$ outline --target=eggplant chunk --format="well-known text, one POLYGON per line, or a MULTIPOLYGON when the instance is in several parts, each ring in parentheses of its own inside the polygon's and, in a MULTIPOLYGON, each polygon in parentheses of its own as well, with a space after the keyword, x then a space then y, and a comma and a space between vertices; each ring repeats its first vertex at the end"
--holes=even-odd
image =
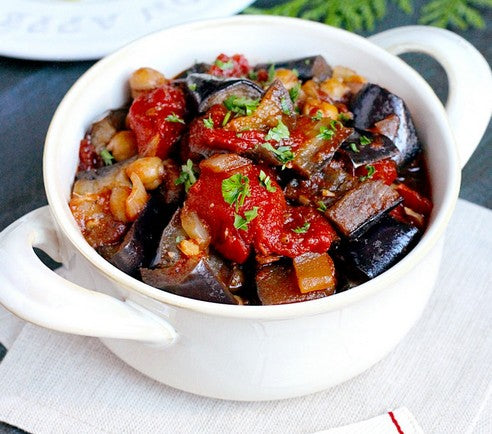
POLYGON ((159 194, 156 191, 151 197, 142 212, 137 219, 132 225, 117 249, 109 254, 101 252, 106 259, 118 268, 128 274, 134 275, 140 267, 147 266, 154 256, 160 237, 165 226, 173 212, 177 208, 165 204, 159 194))
POLYGON ((380 180, 371 180, 359 184, 357 187, 349 191, 339 200, 324 213, 336 227, 347 237, 355 237, 359 235, 387 212, 398 205, 402 200, 399 194, 393 189, 380 180))
POLYGON ((332 294, 333 290, 321 290, 302 293, 298 285, 294 269, 290 264, 277 262, 262 266, 257 270, 256 277, 256 283, 258 296, 262 305, 272 305, 285 304, 311 300, 322 298, 332 294))
POLYGON ((349 241, 342 247, 339 252, 346 265, 356 270, 367 279, 372 279, 388 269, 406 255, 416 242, 420 236, 420 232, 416 227, 399 222, 387 215, 376 225, 372 227, 360 237, 349 241))
POLYGON ((350 160, 355 168, 366 165, 385 159, 398 157, 399 150, 389 138, 380 134, 374 134, 367 132, 357 130, 341 145, 341 150, 350 160))
POLYGON ((255 70, 265 69, 267 70, 273 66, 276 69, 285 69, 296 70, 298 74, 298 78, 303 81, 309 80, 314 78, 320 81, 323 81, 332 76, 332 69, 323 56, 319 55, 307 57, 292 60, 277 62, 273 64, 269 63, 259 64, 255 66, 255 70))
POLYGON ((199 74, 203 74, 207 72, 210 69, 211 65, 207 63, 196 63, 189 68, 181 72, 176 76, 173 78, 176 80, 187 78, 189 75, 198 73, 199 74))
POLYGON ((128 110, 124 109, 119 109, 117 110, 112 110, 104 117, 100 120, 92 124, 89 134, 91 143, 94 145, 95 149, 98 154, 106 147, 113 136, 119 131, 125 129, 125 121, 128 110))
POLYGON ((379 129, 375 124, 381 121, 391 119, 392 114, 398 116, 399 121, 397 128, 393 128, 397 123, 392 122, 392 128, 386 128, 385 131, 393 142, 400 152, 394 158, 398 165, 403 165, 409 163, 421 149, 421 144, 417 136, 416 130, 409 111, 402 99, 389 91, 375 84, 368 83, 352 99, 350 108, 354 115, 354 126, 359 129, 364 130, 379 129), (392 132, 396 129, 396 133, 392 132))
POLYGON ((180 240, 185 239, 186 234, 181 225, 180 210, 177 210, 162 234, 157 253, 150 267, 140 269, 142 280, 146 283, 157 288, 179 295, 200 300, 220 303, 239 304, 237 300, 230 290, 238 291, 238 280, 232 268, 227 265, 222 259, 213 253, 190 256, 186 256, 178 247, 180 240))
POLYGON ((221 104, 225 100, 232 95, 250 99, 257 99, 261 97, 263 93, 261 87, 254 82, 250 80, 242 78, 222 78, 207 74, 203 74, 191 73, 186 78, 186 84, 189 92, 196 104, 199 113, 205 113, 212 105, 221 104))
POLYGON ((312 130, 306 133, 307 137, 306 141, 300 145, 292 162, 292 169, 307 178, 317 172, 329 163, 338 149, 345 140, 352 134, 353 130, 342 125, 335 123, 333 127, 329 126, 333 121, 326 117, 318 122, 312 130), (326 136, 321 133, 323 131, 330 131, 331 135, 326 136))
POLYGON ((360 183, 358 179, 343 169, 341 162, 333 159, 325 168, 306 179, 301 180, 296 178, 292 179, 287 185, 284 192, 287 199, 302 205, 310 205, 321 209, 329 207, 342 197, 345 193, 354 188, 360 183))

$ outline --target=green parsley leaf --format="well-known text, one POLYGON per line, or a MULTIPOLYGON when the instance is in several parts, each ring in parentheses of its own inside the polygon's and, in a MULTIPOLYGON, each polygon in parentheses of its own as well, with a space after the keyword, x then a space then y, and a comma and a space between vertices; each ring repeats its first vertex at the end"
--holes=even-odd
POLYGON ((351 148, 353 152, 358 153, 360 152, 358 148, 357 149, 357 145, 353 142, 351 143, 350 144, 350 148, 351 148))
POLYGON ((222 70, 226 70, 233 69, 234 65, 234 63, 232 59, 231 59, 226 62, 221 61, 221 60, 218 59, 214 62, 215 66, 216 66, 222 70))
POLYGON ((258 75, 256 71, 251 70, 248 74, 248 78, 251 80, 256 81, 258 80, 258 75))
POLYGON ((181 236, 177 236, 175 239, 176 244, 178 244, 182 241, 186 239, 185 236, 179 235, 181 236))
POLYGON ((311 61, 310 59, 305 59, 304 61, 305 65, 310 65, 311 61))
POLYGON ((318 121, 322 120, 323 114, 321 110, 317 110, 316 114, 310 118, 313 120, 318 121))
POLYGON ((292 229, 292 231, 298 234, 303 234, 307 232, 308 231, 310 227, 310 223, 306 222, 305 222, 303 226, 298 227, 294 229, 292 229))
POLYGON ((100 157, 101 157, 103 161, 106 166, 114 164, 113 163, 114 158, 110 151, 108 151, 105 147, 100 153, 100 157))
POLYGON ((301 86, 299 83, 297 84, 289 90, 289 94, 292 101, 294 103, 296 102, 299 96, 301 86))
POLYGON ((290 133, 288 127, 283 123, 281 119, 279 119, 277 126, 270 129, 265 137, 265 140, 270 141, 268 140, 273 140, 279 142, 283 139, 286 139, 290 137, 290 133))
POLYGON ((365 146, 373 142, 372 141, 372 140, 366 136, 365 135, 361 135, 363 136, 360 136, 360 144, 363 146, 365 146))
POLYGON ((180 123, 185 124, 184 120, 182 119, 174 113, 173 113, 169 115, 165 118, 166 121, 176 123, 180 123))
POLYGON ((238 115, 245 115, 249 116, 255 111, 259 104, 260 99, 251 99, 234 95, 232 95, 225 99, 223 103, 228 110, 237 114, 238 115))
POLYGON ((318 201, 318 207, 317 209, 322 212, 324 212, 328 209, 327 208, 326 204, 322 201, 318 201))
POLYGON ((258 211, 258 207, 256 206, 251 209, 252 210, 245 211, 244 216, 244 217, 241 216, 237 214, 235 214, 234 219, 234 227, 237 229, 246 230, 244 231, 248 230, 248 224, 257 217, 258 211))
POLYGON ((270 176, 266 175, 266 173, 262 170, 261 169, 259 176, 260 184, 269 192, 274 192, 276 191, 276 187, 274 187, 271 183, 271 181, 270 176))
POLYGON ((215 128, 214 127, 214 123, 210 116, 209 115, 208 119, 203 119, 203 122, 206 128, 211 129, 215 128))
POLYGON ((275 74, 275 65, 273 64, 272 63, 268 69, 268 83, 272 82, 274 80, 275 74))
POLYGON ((326 140, 331 140, 333 137, 335 133, 335 131, 334 129, 324 125, 323 124, 320 128, 320 131, 316 138, 318 138, 326 140))
POLYGON ((350 116, 348 116, 348 115, 344 113, 340 113, 338 116, 338 120, 342 122, 346 122, 350 120, 351 120, 350 116))
POLYGON ((197 87, 197 84, 196 83, 192 83, 188 85, 189 90, 194 91, 196 91, 197 87))
POLYGON ((294 67, 291 71, 293 72, 296 77, 299 77, 299 71, 295 68, 294 67))
POLYGON ((276 149, 269 143, 263 143, 261 146, 274 154, 279 161, 279 162, 283 164, 282 169, 285 169, 287 163, 291 161, 296 157, 292 150, 290 146, 281 146, 276 149))
POLYGON ((246 197, 250 196, 249 178, 239 173, 237 173, 227 178, 222 181, 222 194, 225 202, 231 205, 235 204, 236 213, 238 211, 239 207, 243 206, 246 197))
POLYGON ((376 171, 374 166, 370 165, 366 165, 365 168, 367 170, 367 174, 366 175, 359 178, 360 181, 362 182, 368 179, 371 179, 376 171))
POLYGON ((192 185, 197 181, 196 174, 193 169, 193 163, 189 158, 186 164, 181 166, 182 171, 179 176, 175 181, 175 185, 184 184, 185 192, 188 192, 192 185))
POLYGON ((228 111, 225 116, 222 122, 222 126, 225 126, 229 120, 231 116, 231 111, 228 111))
POLYGON ((280 101, 281 108, 283 113, 287 115, 289 115, 291 114, 291 110, 289 105, 286 99, 287 98, 282 97, 280 101))

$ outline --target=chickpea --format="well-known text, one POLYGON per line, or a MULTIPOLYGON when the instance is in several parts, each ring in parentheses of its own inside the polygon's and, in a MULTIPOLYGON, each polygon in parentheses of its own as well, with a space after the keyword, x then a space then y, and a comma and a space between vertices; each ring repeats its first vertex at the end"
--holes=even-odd
POLYGON ((328 95, 333 101, 338 101, 342 99, 346 93, 350 91, 350 88, 343 83, 343 82, 338 79, 332 77, 328 79, 321 83, 320 89, 328 95))
POLYGON ((280 68, 275 71, 275 78, 279 79, 287 90, 293 89, 296 85, 300 84, 299 80, 297 76, 292 70, 280 68))
POLYGON ((136 160, 126 168, 126 174, 131 178, 133 174, 136 174, 147 190, 152 190, 158 187, 162 182, 164 178, 164 168, 162 160, 158 157, 144 157, 136 160))
POLYGON ((149 195, 148 195, 142 182, 139 177, 136 173, 132 173, 130 177, 132 184, 132 188, 131 192, 127 198, 125 204, 125 208, 126 216, 128 221, 134 221, 139 215, 144 208, 146 204, 149 199, 149 195))
POLYGON ((158 71, 151 68, 146 67, 144 68, 140 68, 133 72, 130 78, 129 83, 130 85, 132 98, 136 98, 142 94, 150 91, 164 85, 167 81, 164 75, 158 71))
POLYGON ((123 222, 127 222, 126 209, 126 201, 131 192, 131 188, 127 187, 119 186, 112 189, 110 199, 110 209, 113 216, 116 220, 123 222))
POLYGON ((138 153, 135 136, 133 132, 129 130, 124 130, 118 132, 112 137, 107 146, 107 148, 112 154, 116 161, 122 161, 128 159, 132 157, 138 153))
POLYGON ((322 118, 338 119, 338 111, 337 107, 333 105, 321 100, 308 97, 305 102, 303 109, 303 114, 307 116, 316 116, 320 112, 322 118))

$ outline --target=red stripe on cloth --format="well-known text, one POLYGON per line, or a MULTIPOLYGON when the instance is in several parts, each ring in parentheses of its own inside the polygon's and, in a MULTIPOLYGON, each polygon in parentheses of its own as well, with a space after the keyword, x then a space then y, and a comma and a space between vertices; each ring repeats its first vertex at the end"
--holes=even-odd
POLYGON ((398 422, 395 417, 393 413, 394 412, 390 412, 388 413, 399 434, 404 434, 403 430, 401 428, 398 423, 398 422))

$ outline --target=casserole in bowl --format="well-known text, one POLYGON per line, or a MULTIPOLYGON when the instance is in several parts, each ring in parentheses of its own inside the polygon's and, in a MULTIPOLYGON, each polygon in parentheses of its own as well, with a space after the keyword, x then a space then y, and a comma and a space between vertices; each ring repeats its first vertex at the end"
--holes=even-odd
POLYGON ((437 276, 442 246, 441 237, 452 213, 459 189, 460 169, 477 144, 490 116, 490 103, 482 101, 481 95, 490 88, 490 71, 485 61, 470 45, 449 32, 421 27, 396 29, 376 36, 373 40, 392 51, 419 50, 434 55, 445 65, 450 81, 449 118, 436 96, 422 78, 406 64, 373 43, 350 33, 311 22, 284 18, 247 16, 188 24, 159 32, 137 41, 97 63, 70 90, 58 108, 47 135, 44 159, 44 176, 49 205, 24 217, 5 230, 1 236, 2 273, 5 281, 0 300, 8 309, 27 320, 55 330, 100 337, 115 354, 140 371, 159 381, 186 391, 222 399, 263 400, 293 397, 321 390, 355 376, 385 356, 402 338, 422 312, 437 276), (122 106, 127 100, 126 80, 134 70, 142 66, 153 67, 171 78, 193 62, 211 60, 218 52, 244 53, 253 64, 319 54, 330 63, 348 66, 403 98, 411 112, 425 149, 434 205, 428 228, 417 246, 395 266, 371 281, 345 292, 317 300, 281 306, 247 306, 223 305, 185 298, 153 288, 121 272, 98 255, 83 238, 70 212, 68 205, 73 177, 77 167, 79 142, 89 124, 107 109, 122 106), (41 266, 32 252, 32 246, 41 247, 86 281, 91 291, 63 280, 41 266), (471 121, 474 126, 472 134, 465 131, 471 121), (453 134, 459 142, 460 163, 453 134), (20 267, 26 271, 20 275, 14 271, 20 267))

